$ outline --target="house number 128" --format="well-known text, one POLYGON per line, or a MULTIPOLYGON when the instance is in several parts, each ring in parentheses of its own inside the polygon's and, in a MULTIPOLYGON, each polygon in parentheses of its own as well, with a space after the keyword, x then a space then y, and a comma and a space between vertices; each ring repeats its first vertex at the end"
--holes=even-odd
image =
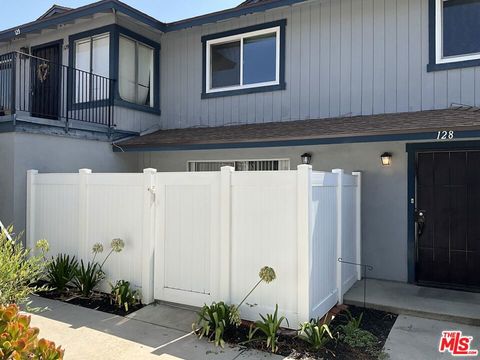
POLYGON ((450 140, 454 138, 454 131, 438 131, 437 136, 437 140, 450 140))

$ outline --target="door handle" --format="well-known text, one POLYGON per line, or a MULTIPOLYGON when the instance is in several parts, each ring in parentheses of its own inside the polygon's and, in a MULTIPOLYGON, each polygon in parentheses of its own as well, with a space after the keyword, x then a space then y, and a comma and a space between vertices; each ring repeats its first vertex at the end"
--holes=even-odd
POLYGON ((418 236, 421 236, 423 233, 425 227, 426 221, 426 211, 424 210, 419 209, 415 209, 415 221, 417 224, 417 232, 418 236))

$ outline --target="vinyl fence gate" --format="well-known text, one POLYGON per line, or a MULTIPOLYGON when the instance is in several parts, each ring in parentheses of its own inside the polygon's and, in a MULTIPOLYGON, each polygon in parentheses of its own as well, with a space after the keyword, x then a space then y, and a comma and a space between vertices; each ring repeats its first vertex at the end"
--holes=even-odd
MULTIPOLYGON (((361 173, 346 174, 342 169, 325 172, 313 171, 310 165, 301 165, 294 171, 235 172, 232 167, 224 167, 218 172, 158 172, 154 169, 145 169, 143 173, 93 173, 85 168, 73 174, 40 174, 35 170, 28 171, 27 206, 27 242, 31 247, 37 239, 47 238, 51 246, 50 254, 66 253, 84 260, 92 260, 91 247, 99 241, 106 247, 112 238, 122 238, 126 244, 124 251, 111 257, 104 269, 111 283, 119 279, 128 280, 142 292, 144 302, 149 303, 154 299, 196 306, 215 301, 238 303, 258 279, 259 269, 266 265, 273 267, 277 274, 277 279, 256 289, 248 300, 252 306, 242 306, 242 318, 253 320, 261 313, 272 312, 278 303, 280 313, 287 316, 291 325, 324 315, 337 303, 342 303, 344 294, 361 277, 359 268, 337 262, 338 258, 357 263, 361 263, 361 173)), ((106 282, 102 289, 109 290, 106 282)))

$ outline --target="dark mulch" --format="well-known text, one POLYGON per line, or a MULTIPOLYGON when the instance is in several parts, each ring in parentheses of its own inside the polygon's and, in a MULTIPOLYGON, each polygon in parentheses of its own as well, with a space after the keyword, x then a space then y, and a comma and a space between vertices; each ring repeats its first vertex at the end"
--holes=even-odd
POLYGON ((134 306, 130 306, 128 313, 123 307, 119 308, 112 304, 111 301, 110 295, 102 292, 93 292, 91 296, 87 298, 72 290, 68 290, 63 292, 53 291, 40 292, 36 295, 47 298, 85 307, 88 308, 113 314, 123 316, 127 315, 140 309, 145 306, 142 304, 138 304, 134 306))
MULTIPOLYGON (((311 351, 307 343, 296 337, 294 331, 283 330, 278 342, 279 347, 278 354, 284 356, 289 356, 294 359, 313 359, 370 360, 377 359, 382 350, 384 344, 397 317, 397 315, 381 311, 359 308, 361 307, 349 306, 348 309, 353 316, 357 318, 363 313, 361 328, 370 332, 378 338, 378 343, 368 351, 366 349, 352 348, 341 341, 332 340, 327 344, 326 348, 315 352, 311 351)), ((249 323, 245 322, 239 328, 225 334, 225 340, 230 343, 235 344, 240 344, 248 340, 249 323)), ((330 325, 330 329, 336 338, 338 337, 338 327, 347 323, 344 310, 340 310, 338 315, 333 319, 330 325)), ((257 340, 242 344, 247 347, 264 351, 270 351, 266 348, 264 340, 257 340)))

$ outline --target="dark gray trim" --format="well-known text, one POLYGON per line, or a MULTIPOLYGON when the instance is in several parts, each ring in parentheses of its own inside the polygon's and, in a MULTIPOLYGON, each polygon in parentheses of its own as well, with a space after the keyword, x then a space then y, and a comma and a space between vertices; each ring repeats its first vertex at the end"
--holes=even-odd
MULTIPOLYGON (((319 145, 340 144, 359 143, 380 142, 397 141, 436 140, 438 133, 430 131, 429 132, 390 134, 359 136, 336 137, 309 139, 282 140, 268 141, 260 141, 229 143, 215 143, 193 144, 158 145, 138 146, 120 145, 126 151, 138 152, 153 151, 167 151, 190 150, 228 149, 239 148, 259 148, 274 147, 297 146, 319 145)), ((480 130, 472 130, 464 131, 459 130, 455 131, 455 138, 480 138, 480 130)))
POLYGON ((436 61, 436 0, 429 0, 429 7, 428 11, 429 17, 429 22, 428 26, 429 34, 429 62, 427 65, 427 72, 431 72, 438 71, 454 69, 470 67, 480 66, 480 59, 473 60, 461 61, 450 63, 445 63, 437 64, 436 61))
MULTIPOLYGON (((233 90, 228 90, 210 93, 202 92, 201 97, 202 99, 206 99, 222 97, 231 96, 250 94, 256 93, 267 92, 282 90, 286 89, 286 83, 279 83, 281 84, 249 88, 233 90)), ((205 76, 203 76, 204 82, 206 81, 205 76)))
POLYGON ((202 91, 201 98, 204 99, 247 94, 276 91, 286 89, 285 76, 285 53, 286 43, 285 28, 288 20, 284 19, 279 20, 255 25, 212 34, 201 36, 202 46, 202 91), (246 33, 266 29, 280 26, 280 55, 279 84, 248 88, 207 93, 206 88, 207 81, 206 76, 206 65, 207 41, 246 33))
POLYGON ((417 153, 424 151, 460 150, 480 150, 480 140, 471 140, 469 141, 458 141, 440 142, 416 143, 406 144, 406 151, 408 155, 408 172, 407 205, 408 213, 407 217, 408 221, 407 228, 408 228, 407 241, 408 267, 408 283, 416 283, 416 260, 415 256, 416 248, 415 219, 415 203, 411 204, 411 199, 415 199, 416 203, 416 171, 417 153))
MULTIPOLYGON (((74 41, 108 32, 110 37, 109 77, 115 81, 114 88, 114 105, 140 111, 151 113, 160 114, 160 44, 152 40, 134 32, 128 29, 114 24, 71 35, 69 38, 69 65, 75 68, 75 52, 74 41), (154 103, 154 107, 144 106, 128 102, 120 98, 119 90, 118 75, 119 43, 119 37, 121 33, 138 41, 146 44, 154 49, 154 103)), ((70 78, 69 81, 70 94, 69 103, 72 109, 99 106, 103 102, 75 104, 72 102, 73 91, 75 87, 74 83, 74 79, 70 78)))

